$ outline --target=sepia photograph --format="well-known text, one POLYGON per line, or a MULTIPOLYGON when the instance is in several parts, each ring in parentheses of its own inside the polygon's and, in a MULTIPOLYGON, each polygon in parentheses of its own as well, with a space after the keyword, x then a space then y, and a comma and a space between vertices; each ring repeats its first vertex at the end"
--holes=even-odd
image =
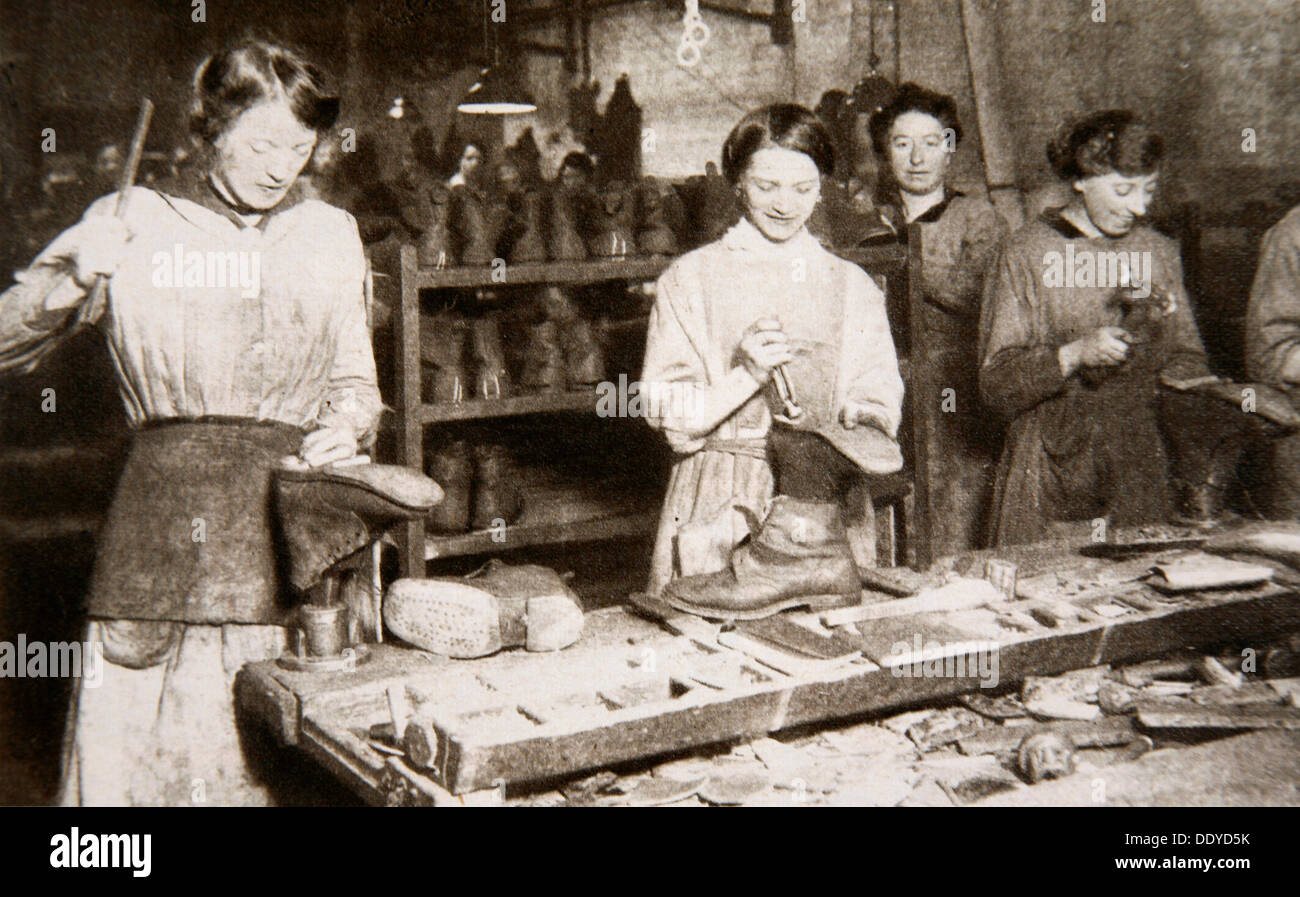
MULTIPOLYGON (((794 807, 1241 808, 1300 805, 1300 168, 1300 3, 1274 0, 0 0, 0 805, 11 807, 794 807)), ((1097 868, 1250 869, 1252 816, 1230 824, 1121 827, 1088 847, 1097 868)), ((149 844, 112 833, 167 825, 45 814, 36 866, 149 870, 149 844)))

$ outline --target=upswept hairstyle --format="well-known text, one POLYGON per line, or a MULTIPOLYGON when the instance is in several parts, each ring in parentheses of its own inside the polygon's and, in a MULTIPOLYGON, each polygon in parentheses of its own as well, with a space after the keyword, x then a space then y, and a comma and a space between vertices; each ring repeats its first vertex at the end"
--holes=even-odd
POLYGON ((724 143, 722 151, 722 171, 728 182, 734 185, 739 182, 755 153, 762 148, 778 147, 804 153, 810 157, 823 177, 831 175, 834 168, 835 154, 831 137, 826 127, 814 113, 802 105, 782 103, 767 106, 747 113, 733 129, 724 143))
POLYGON ((323 72, 290 49, 263 40, 247 40, 214 54, 202 62, 195 73, 193 98, 189 119, 190 132, 205 143, 212 143, 245 111, 260 103, 282 97, 286 99, 294 115, 301 124, 321 134, 334 126, 340 107, 339 98, 327 91, 323 72))
POLYGON ((1151 174, 1156 170, 1163 155, 1164 145, 1163 138, 1151 128, 1148 123, 1131 110, 1113 109, 1096 112, 1075 120, 1067 120, 1047 144, 1047 158, 1057 176, 1066 181, 1074 181, 1115 171, 1127 177, 1151 174))
POLYGON ((902 84, 889 103, 873 114, 869 122, 869 131, 873 150, 881 159, 888 158, 888 145, 890 129, 898 117, 909 112, 919 112, 930 116, 940 122, 944 129, 952 129, 954 136, 954 147, 961 142, 962 130, 954 97, 928 89, 912 82, 902 84))

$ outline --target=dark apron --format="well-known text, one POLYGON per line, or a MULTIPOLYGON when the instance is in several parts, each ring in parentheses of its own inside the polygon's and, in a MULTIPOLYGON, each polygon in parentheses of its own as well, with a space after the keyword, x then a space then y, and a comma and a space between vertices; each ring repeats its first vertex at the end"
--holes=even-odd
POLYGON ((210 624, 286 624, 290 606, 282 586, 275 549, 276 535, 272 503, 272 468, 280 457, 298 452, 305 431, 287 424, 239 419, 206 419, 151 422, 137 432, 101 537, 90 589, 88 612, 91 617, 210 624))

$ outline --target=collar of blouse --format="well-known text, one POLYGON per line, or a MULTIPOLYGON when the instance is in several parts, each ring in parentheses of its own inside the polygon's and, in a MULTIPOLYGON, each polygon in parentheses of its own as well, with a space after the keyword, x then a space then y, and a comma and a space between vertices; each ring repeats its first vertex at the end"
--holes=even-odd
MULTIPOLYGON (((174 177, 159 183, 156 188, 162 193, 189 201, 221 216, 242 230, 251 226, 238 215, 253 213, 257 210, 236 208, 218 192, 207 173, 196 166, 190 166, 183 169, 174 177)), ((279 203, 270 209, 262 211, 262 217, 254 226, 264 234, 272 220, 305 200, 306 196, 302 188, 303 182, 300 176, 279 203)))
POLYGON ((824 251, 820 243, 804 228, 786 241, 778 242, 769 239, 747 218, 742 215, 741 219, 724 234, 720 242, 723 247, 731 251, 756 253, 768 256, 784 258, 805 255, 814 251, 824 251))

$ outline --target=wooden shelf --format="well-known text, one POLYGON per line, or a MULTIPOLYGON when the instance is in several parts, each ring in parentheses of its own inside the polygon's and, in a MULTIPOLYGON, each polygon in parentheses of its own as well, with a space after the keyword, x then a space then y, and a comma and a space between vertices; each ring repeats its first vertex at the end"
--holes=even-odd
POLYGON ((489 554, 534 545, 567 543, 646 535, 654 532, 659 516, 660 497, 641 484, 625 480, 595 479, 577 481, 561 479, 545 472, 529 472, 526 476, 522 470, 519 481, 531 483, 525 493, 523 514, 519 520, 504 529, 504 540, 498 542, 502 533, 484 530, 454 535, 425 537, 425 561, 475 554, 489 554))
POLYGON ((492 266, 457 267, 442 269, 418 267, 414 282, 417 288, 497 288, 523 285, 552 284, 576 285, 618 280, 650 280, 656 278, 676 258, 671 256, 633 256, 635 257, 507 264, 504 270, 505 281, 494 280, 492 266))
POLYGON ((422 423, 431 424, 480 419, 491 419, 530 414, 572 411, 577 412, 595 412, 597 397, 595 389, 588 390, 526 395, 490 400, 478 399, 455 403, 425 403, 420 406, 419 416, 422 423))

